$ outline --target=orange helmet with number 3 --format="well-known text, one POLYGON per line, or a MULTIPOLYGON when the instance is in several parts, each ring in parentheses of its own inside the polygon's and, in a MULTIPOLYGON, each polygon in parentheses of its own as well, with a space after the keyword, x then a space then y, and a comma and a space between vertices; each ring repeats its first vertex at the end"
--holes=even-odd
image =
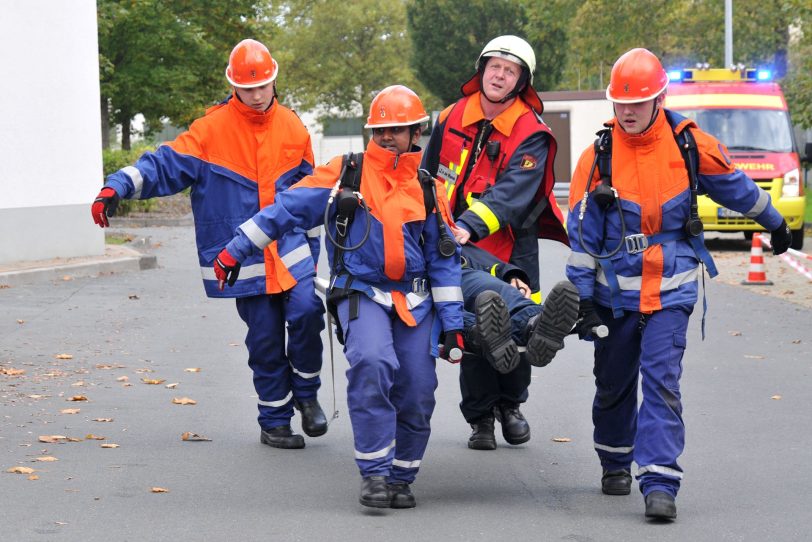
POLYGON ((379 92, 371 102, 367 122, 364 128, 382 128, 400 126, 410 126, 428 121, 430 118, 417 94, 407 87, 402 85, 394 85, 385 88, 379 92))
POLYGON ((276 79, 278 72, 278 65, 271 55, 267 47, 258 41, 251 39, 245 39, 236 45, 230 55, 229 64, 226 70, 226 77, 230 84, 239 88, 252 88, 262 86, 272 82, 276 79))

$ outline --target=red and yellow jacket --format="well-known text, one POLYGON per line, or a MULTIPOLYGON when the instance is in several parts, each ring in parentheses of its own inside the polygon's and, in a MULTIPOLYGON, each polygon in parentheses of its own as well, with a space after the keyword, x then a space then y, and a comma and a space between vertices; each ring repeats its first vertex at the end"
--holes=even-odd
POLYGON ((211 297, 241 297, 290 290, 302 277, 315 275, 315 266, 304 230, 296 230, 259 252, 247 256, 235 286, 219 291, 212 264, 220 249, 232 238, 237 227, 265 207, 273 203, 278 193, 312 172, 313 158, 309 134, 295 113, 275 102, 266 112, 259 112, 245 105, 232 95, 228 100, 210 109, 175 140, 141 156, 134 166, 127 167, 109 176, 106 185, 114 188, 121 197, 143 199, 174 194, 190 186, 199 262, 207 295, 211 297))
MULTIPOLYGON (((699 129, 693 121, 668 112, 676 122, 673 131, 662 109, 651 127, 641 134, 631 135, 618 128, 614 118, 606 124, 612 129, 612 186, 617 190, 626 230, 623 238, 617 206, 613 203, 604 211, 589 197, 579 236, 579 211, 595 155, 593 145, 583 151, 576 168, 570 190, 568 224, 572 251, 566 267, 567 278, 578 287, 581 298, 591 298, 608 308, 614 306, 619 309, 649 313, 666 307, 694 305, 698 294, 699 259, 687 236, 651 245, 641 252, 629 253, 624 238, 641 234, 648 237, 665 232, 682 231, 690 213, 690 192, 688 174, 674 135, 689 127, 697 145, 699 158, 698 177, 699 190, 726 207, 743 213, 769 230, 777 229, 783 219, 770 202, 770 196, 741 171, 734 168, 726 148, 713 137, 699 129), (606 254, 616 247, 622 244, 619 252, 602 263, 585 252, 585 248, 595 254, 606 254), (606 276, 606 265, 618 280, 606 276)), ((596 167, 590 191, 599 183, 596 167)))
POLYGON ((486 139, 499 146, 496 156, 487 156, 486 143, 480 132, 485 119, 480 103, 480 91, 463 98, 442 112, 433 130, 423 161, 423 167, 445 182, 447 195, 456 221, 471 232, 476 244, 504 261, 509 261, 529 273, 534 290, 538 290, 538 237, 569 243, 563 225, 563 217, 552 195, 554 179, 553 166, 556 150, 556 142, 548 127, 523 100, 517 99, 504 111, 491 121, 492 130, 486 139), (546 206, 533 224, 525 224, 538 202, 546 200, 546 206))

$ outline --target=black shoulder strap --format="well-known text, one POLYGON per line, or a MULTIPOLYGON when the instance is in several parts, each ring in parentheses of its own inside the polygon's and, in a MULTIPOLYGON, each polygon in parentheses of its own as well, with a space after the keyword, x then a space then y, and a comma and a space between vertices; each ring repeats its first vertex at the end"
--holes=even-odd
POLYGON ((425 211, 427 217, 432 214, 437 206, 434 196, 434 191, 432 191, 432 186, 434 182, 434 179, 428 171, 422 168, 418 170, 418 178, 423 191, 425 211))
POLYGON ((360 190, 362 167, 364 152, 356 153, 349 152, 343 157, 342 164, 342 168, 343 174, 340 185, 343 188, 349 188, 353 191, 356 192, 360 190))
POLYGON ((594 143, 594 148, 597 159, 597 166, 600 178, 604 184, 611 186, 612 170, 612 133, 611 128, 606 128, 595 133, 598 137, 594 143))

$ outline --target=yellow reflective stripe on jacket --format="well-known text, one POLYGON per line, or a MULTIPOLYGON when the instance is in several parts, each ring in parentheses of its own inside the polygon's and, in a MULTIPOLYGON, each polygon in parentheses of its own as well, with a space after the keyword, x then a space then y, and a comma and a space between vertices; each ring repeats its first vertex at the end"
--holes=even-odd
POLYGON ((531 300, 537 304, 542 304, 543 299, 540 291, 536 291, 538 292, 533 292, 531 295, 531 300))
POLYGON ((468 209, 482 220, 488 228, 490 234, 497 232, 500 228, 499 220, 496 216, 486 205, 479 201, 475 201, 468 209))

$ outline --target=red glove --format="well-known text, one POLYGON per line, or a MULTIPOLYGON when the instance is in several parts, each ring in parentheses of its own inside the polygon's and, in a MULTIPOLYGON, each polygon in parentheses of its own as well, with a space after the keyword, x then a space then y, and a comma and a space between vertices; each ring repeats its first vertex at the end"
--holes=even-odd
POLYGON ((102 228, 109 226, 108 217, 114 216, 120 199, 120 197, 114 189, 110 187, 104 187, 94 201, 91 208, 91 212, 94 222, 102 228))
POLYGON ((226 283, 230 286, 234 285, 238 277, 241 264, 224 248, 216 258, 213 264, 215 275, 219 282, 219 288, 222 292, 226 283))
POLYGON ((445 339, 440 351, 440 357, 450 362, 455 364, 460 362, 463 356, 464 349, 465 349, 463 332, 459 330, 453 330, 445 332, 445 339))

